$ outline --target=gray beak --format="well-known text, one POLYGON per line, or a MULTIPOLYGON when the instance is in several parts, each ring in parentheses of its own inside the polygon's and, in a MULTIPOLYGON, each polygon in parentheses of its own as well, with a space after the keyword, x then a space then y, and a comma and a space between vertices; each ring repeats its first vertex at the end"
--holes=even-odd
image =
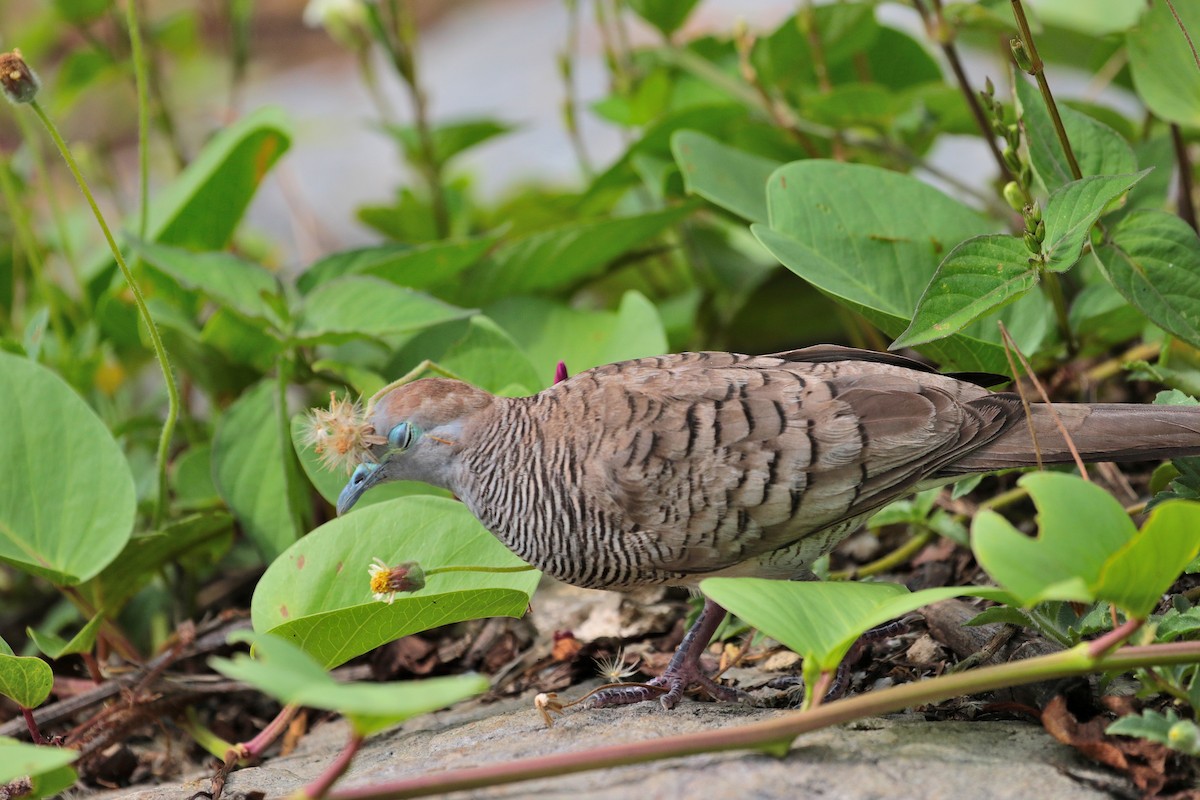
POLYGON ((336 512, 339 517, 349 511, 366 491, 378 483, 383 476, 383 472, 380 468, 382 464, 373 464, 363 463, 358 465, 348 482, 339 495, 336 506, 336 512))

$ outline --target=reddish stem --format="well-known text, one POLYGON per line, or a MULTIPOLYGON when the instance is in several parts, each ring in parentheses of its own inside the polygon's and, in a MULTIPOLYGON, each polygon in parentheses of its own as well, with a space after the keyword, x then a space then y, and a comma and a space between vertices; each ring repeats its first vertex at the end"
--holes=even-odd
POLYGON ((343 749, 325 771, 324 771, 304 789, 304 797, 316 799, 324 797, 332 786, 348 769, 355 755, 360 748, 365 738, 359 734, 354 734, 343 749))
POLYGON ((41 734, 31 709, 22 706, 21 711, 30 732, 31 738, 34 744, 43 745, 49 743, 47 739, 41 734))

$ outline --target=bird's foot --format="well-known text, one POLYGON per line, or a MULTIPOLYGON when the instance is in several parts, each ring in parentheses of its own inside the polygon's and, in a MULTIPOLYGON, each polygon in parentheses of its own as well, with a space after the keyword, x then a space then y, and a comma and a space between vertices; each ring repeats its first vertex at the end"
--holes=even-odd
POLYGON ((698 687, 715 700, 735 702, 747 699, 749 695, 734 687, 724 686, 705 674, 695 665, 672 665, 663 674, 643 684, 616 684, 600 688, 579 704, 583 708, 593 709, 632 704, 656 699, 664 709, 672 709, 682 697, 685 691, 694 686, 698 687))

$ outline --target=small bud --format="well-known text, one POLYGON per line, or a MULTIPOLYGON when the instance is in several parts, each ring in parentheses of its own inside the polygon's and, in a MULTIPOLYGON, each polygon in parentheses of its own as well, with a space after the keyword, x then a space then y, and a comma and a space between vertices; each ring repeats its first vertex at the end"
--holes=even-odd
POLYGON ((1009 181, 1003 188, 1002 192, 1005 200, 1013 210, 1019 212, 1023 209, 1025 196, 1019 185, 1014 181, 1009 181))
POLYGON ((1026 231, 1023 235, 1023 241, 1028 251, 1034 254, 1039 254, 1041 251, 1041 244, 1032 233, 1026 231))
POLYGON ((566 364, 562 361, 559 361, 556 366, 553 384, 555 384, 564 381, 568 378, 568 373, 566 364))
POLYGON ((1025 217, 1033 223, 1035 224, 1042 221, 1042 211, 1038 202, 1035 199, 1025 211, 1025 217))
POLYGON ((1018 172, 1018 180, 1025 186, 1029 186, 1032 181, 1031 165, 1027 163, 1022 163, 1018 172))
POLYGON ((995 88, 993 83, 989 77, 985 77, 985 87, 983 93, 989 98, 993 97, 995 93, 995 88))
POLYGON ((1038 221, 1034 230, 1034 236, 1039 243, 1043 242, 1045 238, 1046 227, 1044 221, 1038 221))
POLYGON ((1010 40, 1010 48, 1015 62, 1021 70, 1031 75, 1035 74, 1035 70, 1030 56, 1023 42, 1020 38, 1015 37, 1010 40))
POLYGON ((31 68, 27 65, 22 56, 19 49, 15 49, 10 52, 0 54, 0 85, 5 95, 11 102, 20 104, 32 102, 40 87, 40 82, 31 68))
POLYGON ((1006 147, 1002 154, 1003 159, 1006 165, 1012 172, 1017 173, 1021 171, 1022 164, 1014 148, 1010 147, 1006 147))

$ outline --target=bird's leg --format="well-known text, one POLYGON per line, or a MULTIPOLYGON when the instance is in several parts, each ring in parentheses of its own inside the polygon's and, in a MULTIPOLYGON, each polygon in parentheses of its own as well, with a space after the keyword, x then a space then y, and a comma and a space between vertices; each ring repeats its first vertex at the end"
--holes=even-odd
POLYGON ((699 661, 710 640, 726 614, 725 609, 707 598, 698 619, 687 632, 666 669, 661 675, 652 679, 646 685, 632 686, 616 686, 602 689, 590 697, 584 705, 588 709, 642 702, 656 697, 665 709, 673 708, 681 698, 685 690, 697 684, 716 700, 736 701, 745 695, 736 689, 720 685, 701 671, 699 661))

